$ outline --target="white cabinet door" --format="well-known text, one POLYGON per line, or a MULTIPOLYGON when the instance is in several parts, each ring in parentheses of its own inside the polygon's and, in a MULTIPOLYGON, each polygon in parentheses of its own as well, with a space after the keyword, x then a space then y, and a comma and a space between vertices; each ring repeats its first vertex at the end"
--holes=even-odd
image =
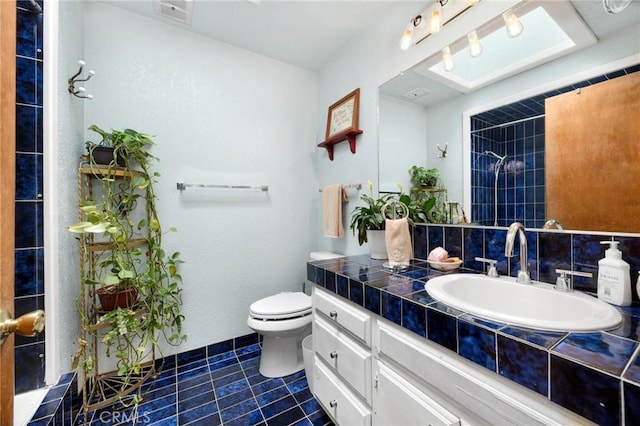
POLYGON ((371 425, 371 412, 369 408, 360 401, 320 359, 316 355, 315 359, 316 377, 314 385, 314 392, 316 397, 326 412, 330 415, 337 425, 346 426, 367 426, 371 425))
POLYGON ((406 426, 447 426, 460 425, 460 419, 440 405, 431 398, 384 364, 379 361, 377 375, 377 387, 374 406, 373 426, 401 425, 406 426))

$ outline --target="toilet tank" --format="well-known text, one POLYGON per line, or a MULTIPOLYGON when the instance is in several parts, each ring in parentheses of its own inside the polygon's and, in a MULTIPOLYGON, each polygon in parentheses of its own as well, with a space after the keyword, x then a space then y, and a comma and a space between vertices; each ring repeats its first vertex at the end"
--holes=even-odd
POLYGON ((317 260, 325 260, 337 258, 344 257, 344 255, 326 251, 319 251, 317 252, 311 252, 310 255, 310 260, 314 261, 317 260))

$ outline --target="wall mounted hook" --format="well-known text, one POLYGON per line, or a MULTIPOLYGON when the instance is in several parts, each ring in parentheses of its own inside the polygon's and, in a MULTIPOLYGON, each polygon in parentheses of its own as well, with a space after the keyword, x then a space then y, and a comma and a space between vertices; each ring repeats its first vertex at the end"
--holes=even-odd
POLYGON ((438 158, 446 158, 447 156, 448 142, 446 145, 445 143, 445 147, 446 148, 442 149, 439 144, 437 146, 438 150, 442 153, 438 155, 438 158))
POLYGON ((93 99, 93 95, 85 93, 85 88, 81 86, 79 87, 75 87, 76 83, 88 81, 96 73, 92 70, 90 70, 85 78, 79 78, 83 72, 84 66, 86 65, 84 61, 80 60, 78 62, 80 66, 78 72, 68 79, 68 91, 75 96, 79 98, 86 99, 93 99))

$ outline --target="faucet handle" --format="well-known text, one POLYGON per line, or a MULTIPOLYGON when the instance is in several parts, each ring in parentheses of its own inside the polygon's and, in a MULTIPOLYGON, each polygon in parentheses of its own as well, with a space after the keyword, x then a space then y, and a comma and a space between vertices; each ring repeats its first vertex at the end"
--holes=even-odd
POLYGON ((556 269, 555 272, 559 275, 557 279, 555 288, 560 291, 569 292, 573 291, 573 285, 571 279, 567 276, 578 276, 590 278, 594 274, 585 272, 573 271, 561 269, 556 269))
POLYGON ((496 267, 497 260, 479 257, 476 257, 475 260, 481 262, 490 264, 487 272, 487 276, 492 277, 499 277, 496 267))

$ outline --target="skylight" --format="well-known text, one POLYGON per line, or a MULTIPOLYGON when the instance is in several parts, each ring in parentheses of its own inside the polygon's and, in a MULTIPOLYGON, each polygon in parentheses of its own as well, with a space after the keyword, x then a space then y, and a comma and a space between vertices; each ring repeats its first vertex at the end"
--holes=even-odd
POLYGON ((533 1, 525 3, 512 10, 519 18, 525 30, 515 39, 507 36, 502 17, 498 17, 486 25, 476 30, 483 46, 483 53, 476 57, 470 57, 466 36, 450 45, 454 67, 453 71, 445 71, 441 54, 435 55, 418 65, 414 71, 462 92, 466 93, 512 75, 567 54, 595 43, 597 40, 569 3, 533 1))

